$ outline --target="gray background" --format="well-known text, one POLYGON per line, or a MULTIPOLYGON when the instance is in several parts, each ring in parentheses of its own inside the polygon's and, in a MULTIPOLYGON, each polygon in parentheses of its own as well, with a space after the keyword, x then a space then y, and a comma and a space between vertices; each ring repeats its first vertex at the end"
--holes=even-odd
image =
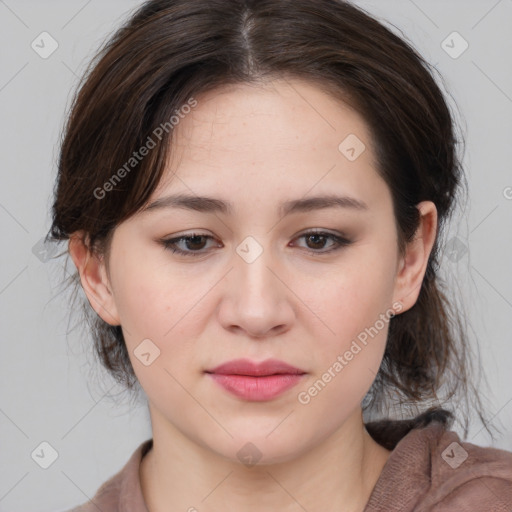
MULTIPOLYGON (((152 435, 144 402, 129 403, 114 394, 120 390, 93 362, 88 338, 69 322, 68 298, 58 285, 65 274, 62 261, 46 261, 37 244, 49 228, 49 213, 62 122, 78 78, 101 42, 140 1, 0 0, 0 80, 2 184, 0 195, 0 221, 3 249, 0 255, 1 374, 0 391, 0 511, 61 511, 91 498, 101 484, 121 468, 136 447, 152 435), (59 455, 49 469, 42 469, 30 455, 46 440, 59 455), (44 60, 30 46, 44 30, 58 42, 58 49, 44 60)), ((512 242, 512 141, 512 69, 512 0, 414 0, 376 0, 356 2, 396 30, 401 29, 426 59, 437 66, 462 115, 462 123, 467 145, 464 163, 470 184, 468 209, 450 228, 448 249, 442 261, 443 271, 464 294, 464 303, 479 346, 489 385, 484 396, 489 415, 502 431, 494 442, 475 424, 467 441, 512 450, 512 339, 510 334, 512 311, 512 273, 510 269, 512 242), (453 37, 444 44, 452 45, 450 57, 441 44, 455 30, 470 44, 467 50, 455 59, 452 54, 461 50, 463 41, 453 37)))

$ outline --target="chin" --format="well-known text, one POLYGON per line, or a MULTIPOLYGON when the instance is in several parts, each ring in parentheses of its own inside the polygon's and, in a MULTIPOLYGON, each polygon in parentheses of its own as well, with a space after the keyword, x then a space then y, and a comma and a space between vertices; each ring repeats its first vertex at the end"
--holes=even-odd
POLYGON ((205 440, 209 449, 218 455, 232 462, 249 467, 271 465, 291 462, 314 445, 314 439, 306 441, 302 432, 294 429, 293 434, 288 430, 282 430, 279 434, 279 427, 269 435, 272 429, 264 428, 258 429, 253 426, 239 431, 239 435, 233 430, 228 429, 234 437, 229 440, 226 435, 221 438, 205 440))

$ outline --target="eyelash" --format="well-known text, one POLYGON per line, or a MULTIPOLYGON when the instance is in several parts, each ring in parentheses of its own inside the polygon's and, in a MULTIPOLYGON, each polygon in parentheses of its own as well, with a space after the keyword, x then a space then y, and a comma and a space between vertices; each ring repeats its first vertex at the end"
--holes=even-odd
MULTIPOLYGON (((192 234, 165 240, 161 240, 162 245, 173 253, 176 253, 185 256, 197 257, 205 254, 205 252, 197 251, 185 251, 176 247, 176 244, 180 242, 180 241, 189 240, 193 238, 199 238, 214 239, 210 235, 192 234)), ((353 242, 349 240, 331 233, 320 231, 309 231, 299 236, 298 238, 307 238, 308 236, 317 235, 333 240, 336 245, 329 250, 323 251, 308 250, 312 255, 319 256, 326 254, 331 253, 349 245, 353 242)))

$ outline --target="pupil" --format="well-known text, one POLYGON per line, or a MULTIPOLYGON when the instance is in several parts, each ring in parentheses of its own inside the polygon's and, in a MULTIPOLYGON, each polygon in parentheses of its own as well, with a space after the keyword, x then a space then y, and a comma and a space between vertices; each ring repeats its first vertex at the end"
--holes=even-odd
POLYGON ((319 240, 317 239, 324 239, 323 235, 315 234, 309 236, 310 239, 313 239, 313 244, 321 243, 320 244, 321 247, 322 245, 322 243, 317 241, 319 240), (315 240, 316 238, 316 242, 315 240))
MULTIPOLYGON (((187 244, 188 245, 189 245, 189 249, 194 247, 191 247, 190 246, 191 245, 193 246, 198 243, 201 245, 199 242, 199 240, 203 238, 200 234, 199 236, 195 236, 189 237, 187 244)), ((195 248, 199 248, 197 247, 195 247, 195 248)))

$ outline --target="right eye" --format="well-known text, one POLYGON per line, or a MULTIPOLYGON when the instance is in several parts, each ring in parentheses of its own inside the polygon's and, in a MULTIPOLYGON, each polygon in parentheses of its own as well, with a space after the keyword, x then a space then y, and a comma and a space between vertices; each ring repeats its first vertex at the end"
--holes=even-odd
POLYGON ((207 240, 215 240, 210 235, 195 234, 189 235, 183 235, 179 237, 163 240, 161 242, 165 248, 171 251, 171 252, 186 256, 199 256, 205 254, 204 247, 207 240), (177 246, 181 243, 181 248, 177 246))

